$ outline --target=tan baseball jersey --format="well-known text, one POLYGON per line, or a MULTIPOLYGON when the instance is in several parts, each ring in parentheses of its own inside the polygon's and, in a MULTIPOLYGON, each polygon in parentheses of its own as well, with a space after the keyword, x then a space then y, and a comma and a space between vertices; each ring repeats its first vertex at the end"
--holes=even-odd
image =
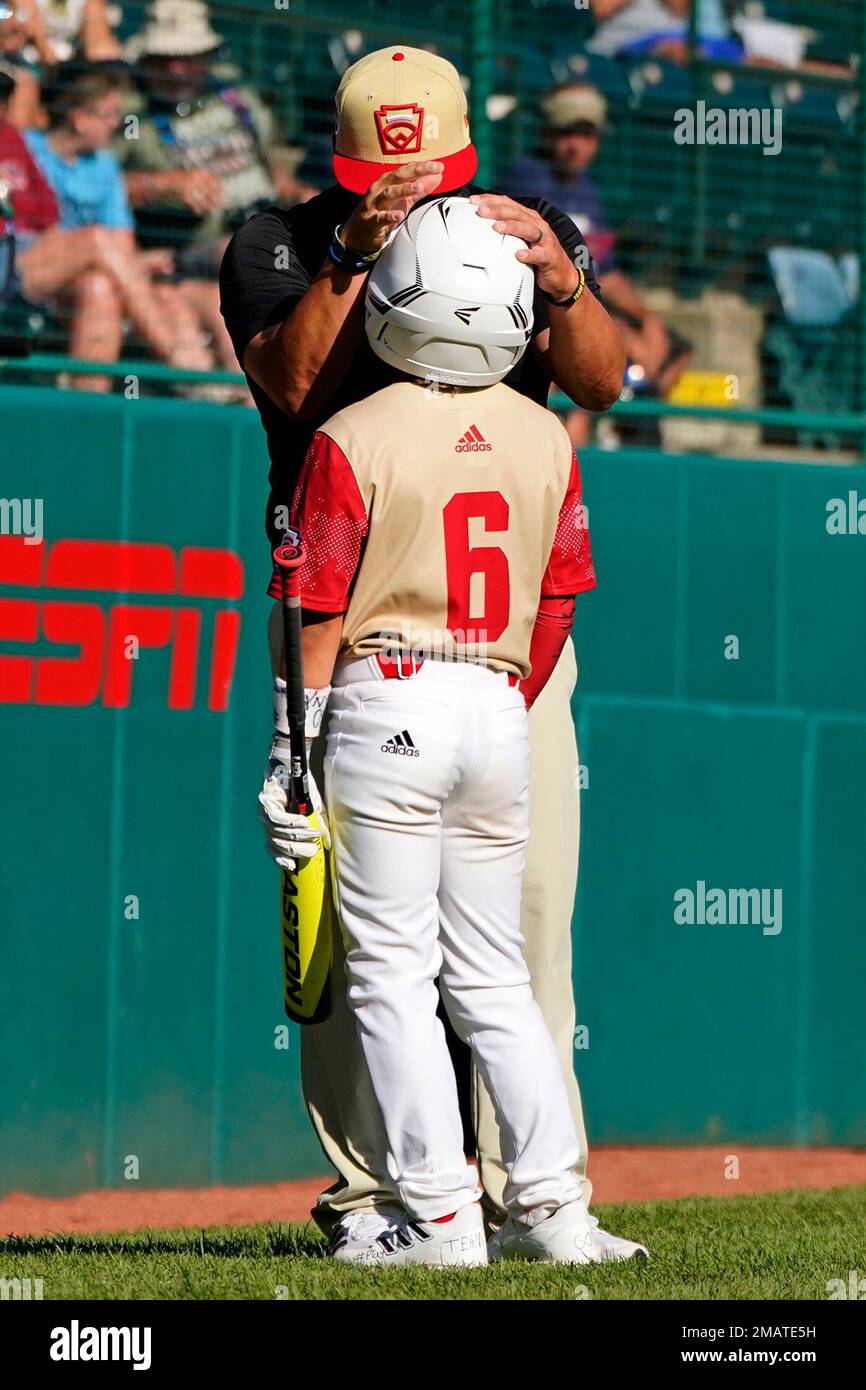
MULTIPOLYGON (((412 652, 418 657, 478 661, 525 678, 529 671, 530 641, 541 595, 572 595, 595 586, 595 578, 582 505, 578 464, 563 426, 549 411, 502 384, 469 392, 435 391, 408 380, 395 383, 334 415, 313 438, 299 480, 291 516, 307 550, 300 577, 303 607, 323 612, 345 613, 342 651, 349 654, 412 652)), ((270 592, 279 595, 277 575, 270 592)))

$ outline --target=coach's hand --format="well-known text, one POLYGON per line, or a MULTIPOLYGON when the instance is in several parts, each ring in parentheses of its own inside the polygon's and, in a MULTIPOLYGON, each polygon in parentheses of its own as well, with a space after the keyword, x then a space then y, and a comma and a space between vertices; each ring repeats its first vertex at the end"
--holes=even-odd
POLYGON ((492 194, 471 195, 469 201, 477 207, 480 216, 494 220, 494 230, 519 238, 529 243, 527 249, 516 252, 517 259, 531 266, 535 274, 538 285, 554 299, 563 299, 577 289, 578 278, 575 266, 556 235, 541 214, 504 195, 492 194))
POLYGON ((373 183, 356 208, 341 228, 341 238, 350 249, 364 255, 370 255, 380 250, 396 225, 403 221, 418 200, 434 192, 441 181, 444 165, 437 161, 421 161, 390 170, 373 183))

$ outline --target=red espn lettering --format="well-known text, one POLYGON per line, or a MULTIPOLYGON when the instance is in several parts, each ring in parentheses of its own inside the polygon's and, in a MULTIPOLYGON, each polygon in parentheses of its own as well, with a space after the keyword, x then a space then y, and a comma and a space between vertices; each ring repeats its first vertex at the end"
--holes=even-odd
MULTIPOLYGON (((71 657, 0 656, 0 702, 85 707, 100 698, 107 708, 125 708, 130 704, 134 663, 127 657, 126 642, 134 636, 142 649, 172 646, 167 697, 169 709, 191 709, 195 703, 203 612, 200 605, 134 601, 136 595, 239 601, 244 592, 243 560, 230 550, 185 546, 177 555, 171 547, 158 543, 62 539, 51 544, 25 545, 23 536, 0 536, 0 585, 58 590, 101 591, 119 596, 115 602, 35 598, 0 597, 0 641, 32 644, 42 637, 52 644, 78 647, 78 654, 71 657)), ((214 613, 207 701, 209 710, 223 712, 228 708, 240 632, 240 611, 230 606, 214 613)))

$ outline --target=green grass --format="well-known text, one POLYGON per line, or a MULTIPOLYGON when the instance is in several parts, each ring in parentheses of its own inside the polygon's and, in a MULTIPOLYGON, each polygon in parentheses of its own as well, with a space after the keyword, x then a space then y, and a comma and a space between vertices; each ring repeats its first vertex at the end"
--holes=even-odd
POLYGON ((440 1271, 417 1268, 383 1271, 346 1268, 323 1258, 324 1245, 313 1228, 271 1224, 240 1228, 18 1238, 0 1241, 0 1277, 42 1278, 44 1299, 338 1299, 488 1299, 492 1300, 651 1299, 826 1299, 829 1278, 847 1279, 852 1268, 866 1274, 866 1187, 723 1199, 698 1198, 597 1208, 602 1226, 648 1244, 650 1261, 571 1268, 510 1263, 481 1270, 440 1271))

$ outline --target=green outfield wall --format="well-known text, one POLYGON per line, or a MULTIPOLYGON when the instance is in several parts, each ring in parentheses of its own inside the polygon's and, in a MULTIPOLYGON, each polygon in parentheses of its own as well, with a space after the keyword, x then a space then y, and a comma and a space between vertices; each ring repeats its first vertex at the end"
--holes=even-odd
MULTIPOLYGON (((283 1048, 276 876, 263 850, 255 800, 270 727, 265 585, 269 567, 262 532, 266 461, 257 415, 243 409, 5 387, 0 395, 0 730, 3 834, 0 861, 0 1189, 63 1194, 135 1178, 143 1185, 264 1182, 323 1170, 299 1095, 297 1031, 283 1048)), ((582 674, 575 706, 584 779, 581 875, 574 930, 579 1029, 575 1057, 595 1140, 866 1143, 866 515, 857 534, 857 502, 866 495, 863 470, 632 453, 587 452, 582 468, 600 587, 580 600, 575 634, 582 674), (759 920, 724 925, 714 891, 759 920), (844 511, 845 534, 829 534, 827 507, 835 497, 844 511), (690 890, 700 922, 685 922, 690 890)))

